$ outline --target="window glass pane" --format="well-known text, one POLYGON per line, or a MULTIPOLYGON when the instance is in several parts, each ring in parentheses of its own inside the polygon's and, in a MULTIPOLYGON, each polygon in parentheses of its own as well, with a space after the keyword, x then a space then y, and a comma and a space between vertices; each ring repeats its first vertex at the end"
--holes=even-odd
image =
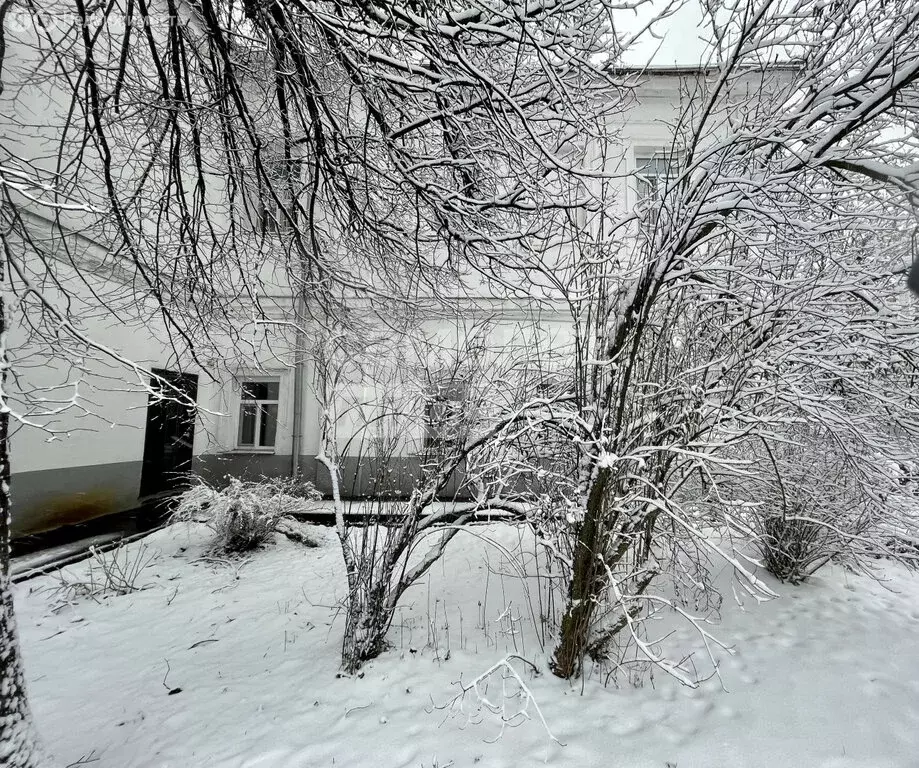
POLYGON ((665 177, 670 175, 673 170, 671 158, 662 156, 657 156, 650 158, 638 159, 638 164, 644 175, 655 177, 665 177))
POLYGON ((645 198, 656 196, 665 186, 667 182, 676 176, 678 169, 678 158, 667 154, 661 154, 650 157, 636 157, 636 162, 638 177, 637 186, 639 198, 645 198))
POLYGON ((268 381, 264 382, 249 381, 242 384, 242 398, 248 400, 277 400, 279 392, 279 382, 276 381, 272 382, 268 381))
POLYGON ((254 445, 255 432, 256 412, 257 406, 245 403, 241 405, 238 444, 241 445, 254 445))
POLYGON ((637 186, 639 199, 643 199, 653 197, 657 188, 657 184, 652 182, 654 180, 644 177, 639 177, 637 186))
POLYGON ((261 399, 272 400, 279 400, 279 381, 274 381, 272 382, 263 382, 265 396, 261 399))
POLYGON ((244 382, 242 385, 242 399, 260 399, 260 395, 263 384, 260 382, 244 382))
POLYGON ((278 405, 262 405, 262 416, 260 428, 259 446, 273 447, 275 444, 277 425, 278 405))

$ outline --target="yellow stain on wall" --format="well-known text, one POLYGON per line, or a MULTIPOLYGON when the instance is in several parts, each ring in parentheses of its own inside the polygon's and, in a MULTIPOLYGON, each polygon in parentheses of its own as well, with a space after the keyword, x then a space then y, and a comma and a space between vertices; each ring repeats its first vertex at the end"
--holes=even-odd
POLYGON ((36 533, 66 525, 76 524, 119 511, 125 508, 124 503, 119 504, 119 495, 116 491, 107 489, 94 489, 71 494, 65 494, 47 499, 36 505, 32 505, 21 511, 16 509, 14 495, 13 502, 13 528, 16 535, 36 533))

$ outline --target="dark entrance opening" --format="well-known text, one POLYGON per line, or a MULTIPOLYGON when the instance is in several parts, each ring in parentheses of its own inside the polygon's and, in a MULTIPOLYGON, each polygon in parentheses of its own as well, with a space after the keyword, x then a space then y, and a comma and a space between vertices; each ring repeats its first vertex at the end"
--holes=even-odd
POLYGON ((153 368, 153 373, 164 381, 152 379, 147 412, 143 461, 140 488, 140 497, 161 494, 178 489, 184 484, 192 466, 194 430, 195 426, 195 408, 191 405, 197 398, 198 378, 196 374, 186 374, 153 368))

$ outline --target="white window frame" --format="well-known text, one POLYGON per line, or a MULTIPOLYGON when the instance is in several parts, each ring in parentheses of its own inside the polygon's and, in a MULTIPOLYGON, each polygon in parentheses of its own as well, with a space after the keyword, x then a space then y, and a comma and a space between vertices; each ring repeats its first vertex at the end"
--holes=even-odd
POLYGON ((646 147, 636 148, 634 153, 635 167, 635 185, 636 197, 639 204, 655 198, 663 186, 676 178, 680 171, 682 152, 677 149, 646 147), (666 160, 669 164, 669 169, 666 174, 652 173, 642 173, 648 166, 658 160, 666 160), (648 190, 643 192, 642 185, 647 185, 648 190))
POLYGON ((238 389, 238 406, 236 412, 235 441, 236 451, 275 453, 279 436, 278 431, 281 419, 280 404, 282 389, 281 376, 261 375, 243 375, 237 377, 238 389), (257 404, 253 436, 255 441, 260 437, 262 420, 264 413, 261 406, 266 405, 276 405, 276 412, 275 438, 273 445, 260 445, 256 442, 250 444, 244 444, 240 442, 243 419, 243 409, 246 404, 257 404), (253 399, 244 397, 245 387, 247 383, 276 383, 278 387, 278 399, 253 399))
MULTIPOLYGON (((303 158, 295 147, 290 162, 290 182, 293 187, 293 197, 288 200, 290 191, 282 183, 274 190, 279 200, 271 196, 269 189, 257 176, 254 167, 252 171, 253 177, 246 193, 251 208, 248 213, 249 227, 253 232, 262 236, 282 237, 293 232, 297 219, 297 199, 301 189, 303 173, 303 158), (288 219, 288 214, 293 222, 288 219)), ((262 163, 269 175, 274 175, 275 166, 280 168, 279 180, 284 181, 283 156, 275 143, 262 149, 262 163)))

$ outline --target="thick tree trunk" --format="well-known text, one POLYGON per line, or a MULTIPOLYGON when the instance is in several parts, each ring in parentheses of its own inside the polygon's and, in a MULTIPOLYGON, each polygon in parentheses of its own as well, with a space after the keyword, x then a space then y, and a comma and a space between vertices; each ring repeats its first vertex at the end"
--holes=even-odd
POLYGON ((4 397, 0 411, 0 765, 4 768, 37 768, 48 765, 37 743, 26 695, 14 615, 10 576, 10 534, 11 520, 9 442, 9 414, 6 409, 5 390, 7 364, 6 345, 6 321, 4 300, 0 295, 0 385, 4 397))
POLYGON ((0 577, 0 766, 7 768, 37 768, 48 765, 41 753, 35 737, 25 690, 13 612, 12 596, 8 574, 4 571, 0 577))
POLYGON ((556 676, 567 679, 580 676, 583 659, 587 651, 595 608, 606 580, 598 565, 598 553, 602 544, 604 524, 605 500, 610 477, 610 470, 603 468, 599 473, 589 495, 585 515, 578 532, 570 585, 568 604, 561 622, 559 642, 554 652, 551 668, 556 676))
POLYGON ((385 618, 372 611, 357 614, 347 622, 343 644, 341 668, 343 672, 350 675, 358 673, 364 663, 378 657, 387 647, 385 639, 386 632, 380 629, 386 622, 385 618))

